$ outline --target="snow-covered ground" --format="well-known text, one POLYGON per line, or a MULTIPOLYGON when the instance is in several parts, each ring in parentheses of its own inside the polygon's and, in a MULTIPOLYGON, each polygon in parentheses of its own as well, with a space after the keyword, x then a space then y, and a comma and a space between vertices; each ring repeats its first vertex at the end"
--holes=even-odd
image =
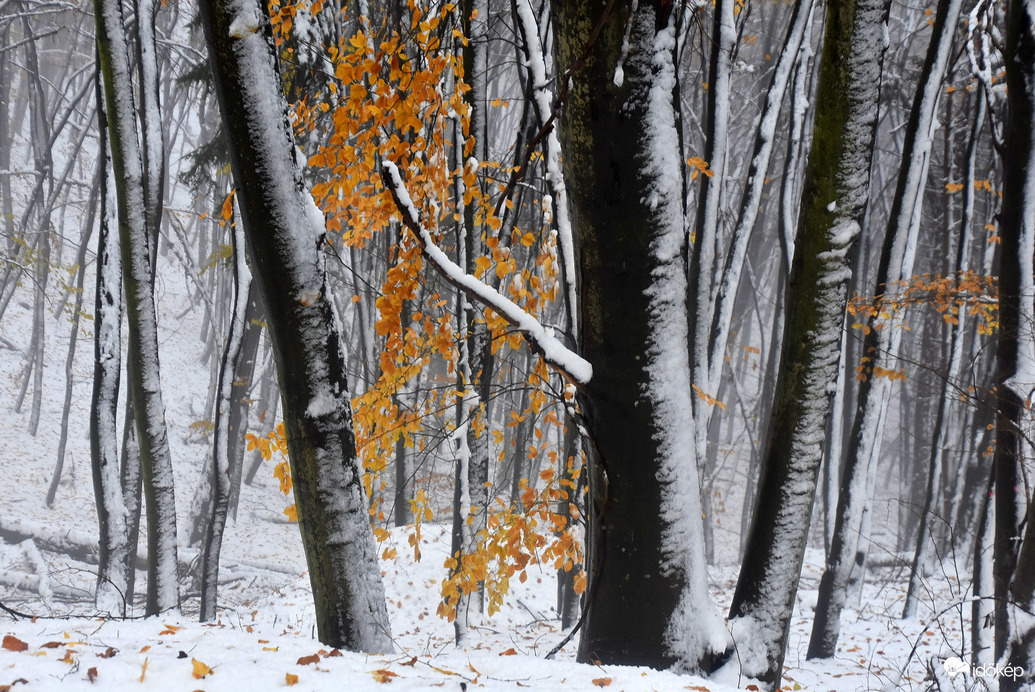
MULTIPOLYGON (((575 664, 575 641, 549 661, 544 657, 564 636, 554 609, 556 582, 552 569, 531 568, 526 583, 515 581, 502 611, 471 633, 467 647, 459 651, 452 643, 453 626, 436 615, 449 539, 445 525, 423 526, 422 561, 415 562, 407 541, 412 528, 397 529, 391 534, 399 555, 382 563, 397 653, 384 657, 329 651, 315 639, 313 611, 298 532, 281 512, 288 503, 269 468, 262 468, 254 485, 244 487, 237 521, 229 523, 224 543, 219 622, 197 624, 197 589, 184 581, 184 613, 118 621, 92 617, 93 565, 38 548, 31 540, 14 546, 0 541, 0 601, 8 608, 40 616, 34 621, 0 613, 0 689, 53 690, 236 690, 252 692, 289 686, 302 690, 430 689, 557 690, 608 688, 618 690, 729 690, 737 687, 647 669, 575 664)), ((51 509, 43 503, 53 472, 59 435, 68 329, 66 315, 49 315, 42 420, 35 438, 27 433, 31 390, 20 415, 12 409, 30 338, 31 290, 26 281, 0 324, 0 427, 4 433, 0 527, 20 527, 52 540, 67 536, 75 543, 95 542, 97 533, 87 438, 92 369, 92 323, 84 321, 78 349, 68 451, 56 502, 51 509)), ((860 608, 846 610, 838 656, 830 661, 805 661, 823 554, 809 551, 786 660, 784 689, 825 690, 918 689, 932 684, 929 670, 944 676, 942 661, 951 656, 969 657, 969 635, 958 581, 950 574, 932 583, 917 620, 898 621, 905 585, 905 571, 879 570, 866 585, 860 608)), ((182 271, 168 265, 160 274, 162 365, 177 482, 181 542, 192 495, 210 447, 190 425, 202 419, 210 369, 200 361, 199 309, 191 309, 182 271)), ((722 608, 727 608, 736 581, 736 565, 713 570, 711 592, 722 608)), ((92 276, 88 276, 84 311, 92 313, 92 276)), ((181 561, 196 557, 181 548, 181 561)), ((962 688, 963 675, 953 681, 962 688)))

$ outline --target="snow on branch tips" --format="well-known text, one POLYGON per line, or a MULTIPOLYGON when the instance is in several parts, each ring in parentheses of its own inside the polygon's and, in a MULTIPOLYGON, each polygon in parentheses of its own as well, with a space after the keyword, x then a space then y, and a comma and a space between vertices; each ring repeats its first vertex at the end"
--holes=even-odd
POLYGON ((445 279, 473 300, 493 310, 524 335, 533 351, 542 356, 545 362, 578 385, 586 385, 592 377, 592 367, 589 362, 567 348, 553 335, 552 330, 544 326, 534 317, 490 286, 465 272, 438 247, 431 235, 419 222, 419 215, 404 184, 398 167, 386 159, 382 159, 382 177, 402 217, 404 225, 413 233, 422 249, 422 253, 445 279))

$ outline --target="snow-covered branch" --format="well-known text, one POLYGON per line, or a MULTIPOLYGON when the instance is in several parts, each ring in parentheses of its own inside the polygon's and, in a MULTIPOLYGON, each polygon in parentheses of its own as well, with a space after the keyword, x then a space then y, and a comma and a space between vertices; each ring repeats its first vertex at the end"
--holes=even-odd
POLYGON ((549 364, 578 385, 586 385, 592 377, 592 366, 584 359, 564 346, 553 334, 551 329, 545 327, 533 316, 495 289, 467 273, 448 257, 437 245, 429 232, 420 224, 418 212, 410 197, 397 166, 388 160, 382 160, 382 178, 402 216, 404 225, 414 234, 422 249, 423 254, 443 277, 473 300, 495 311, 525 336, 531 348, 549 364))

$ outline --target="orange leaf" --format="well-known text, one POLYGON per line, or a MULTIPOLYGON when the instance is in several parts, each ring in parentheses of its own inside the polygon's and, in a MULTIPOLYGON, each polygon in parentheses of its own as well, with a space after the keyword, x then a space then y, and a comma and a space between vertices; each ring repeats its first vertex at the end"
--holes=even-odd
POLYGON ((198 660, 192 658, 193 676, 198 679, 201 679, 213 672, 209 666, 198 660))
MULTIPOLYGON (((47 642, 41 645, 41 647, 49 649, 56 648, 63 646, 63 643, 55 641, 50 641, 52 642, 47 642)), ((6 647, 6 639, 5 641, 5 649, 6 647)))
POLYGON ((592 680, 593 685, 600 687, 604 687, 609 686, 612 682, 612 678, 606 677, 608 678, 598 678, 592 680))
POLYGON ((319 663, 320 659, 319 655, 315 654, 313 655, 300 657, 297 661, 297 665, 306 665, 319 663))
POLYGON ((398 675, 387 669, 379 669, 371 672, 375 680, 380 683, 390 683, 394 677, 398 677, 398 675))
POLYGON ((513 648, 511 648, 499 654, 501 656, 510 656, 517 655, 517 651, 513 648))
POLYGON ((288 686, 296 685, 299 679, 297 675, 288 672, 285 676, 285 681, 288 686))
POLYGON ((91 683, 95 682, 98 675, 97 667, 92 667, 88 669, 87 674, 88 678, 91 683))
MULTIPOLYGON (((149 660, 150 659, 146 658, 142 665, 142 670, 140 678, 139 677, 139 682, 144 682, 149 660)), ((144 648, 149 648, 148 646, 144 648)))
POLYGON ((2 645, 3 649, 16 652, 24 651, 28 649, 28 645, 19 639, 11 635, 7 635, 3 638, 2 645))

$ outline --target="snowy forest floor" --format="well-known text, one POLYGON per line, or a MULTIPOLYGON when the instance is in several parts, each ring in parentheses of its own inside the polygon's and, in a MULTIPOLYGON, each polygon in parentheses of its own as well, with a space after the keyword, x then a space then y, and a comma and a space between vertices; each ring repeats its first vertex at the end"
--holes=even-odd
MULTIPOLYGON (((108 620, 91 617, 95 567, 86 555, 73 556, 51 549, 56 542, 96 548, 97 527, 89 460, 88 422, 92 371, 92 322, 84 319, 76 357, 68 449, 55 505, 48 509, 44 500, 53 474, 60 431, 69 325, 66 314, 48 315, 41 425, 35 437, 28 433, 31 387, 20 414, 12 411, 31 338, 31 286, 26 282, 0 323, 0 419, 5 443, 0 463, 4 482, 0 530, 37 537, 14 544, 0 540, 0 602, 11 609, 40 616, 33 621, 0 613, 0 689, 53 690, 245 690, 252 692, 290 686, 303 690, 422 690, 426 689, 547 690, 725 690, 743 687, 645 669, 575 664, 576 638, 551 661, 543 658, 564 636, 555 612, 556 576, 551 568, 532 566, 525 584, 515 578, 502 610, 472 632, 463 650, 452 644, 453 626, 436 615, 449 539, 444 523, 423 526, 422 561, 415 562, 408 540, 413 528, 395 529, 391 538, 399 555, 382 563, 396 648, 394 655, 372 656, 327 651, 315 638, 313 609, 298 532, 282 512, 289 501, 279 490, 269 464, 260 470, 253 485, 244 485, 237 519, 227 527, 222 556, 219 622, 204 625, 197 623, 197 588, 183 580, 184 612, 146 619, 108 620)), ((845 610, 837 658, 825 661, 805 661, 823 555, 819 549, 808 551, 786 659, 783 690, 826 690, 919 689, 932 685, 931 672, 943 677, 944 658, 969 655, 960 583, 950 563, 929 585, 917 619, 899 620, 907 577, 904 567, 882 568, 870 574, 859 607, 845 610)), ((210 368, 201 362, 200 307, 194 308, 180 271, 159 272, 163 381, 177 482, 181 545, 193 492, 209 454, 210 442, 194 424, 203 419, 210 368)), ((730 564, 712 570, 713 596, 721 609, 729 607, 738 567, 730 564)), ((196 552, 181 547, 181 563, 197 559, 196 552)), ((88 289, 83 311, 92 313, 92 290, 88 289)), ((963 675, 952 681, 962 689, 963 675)))

